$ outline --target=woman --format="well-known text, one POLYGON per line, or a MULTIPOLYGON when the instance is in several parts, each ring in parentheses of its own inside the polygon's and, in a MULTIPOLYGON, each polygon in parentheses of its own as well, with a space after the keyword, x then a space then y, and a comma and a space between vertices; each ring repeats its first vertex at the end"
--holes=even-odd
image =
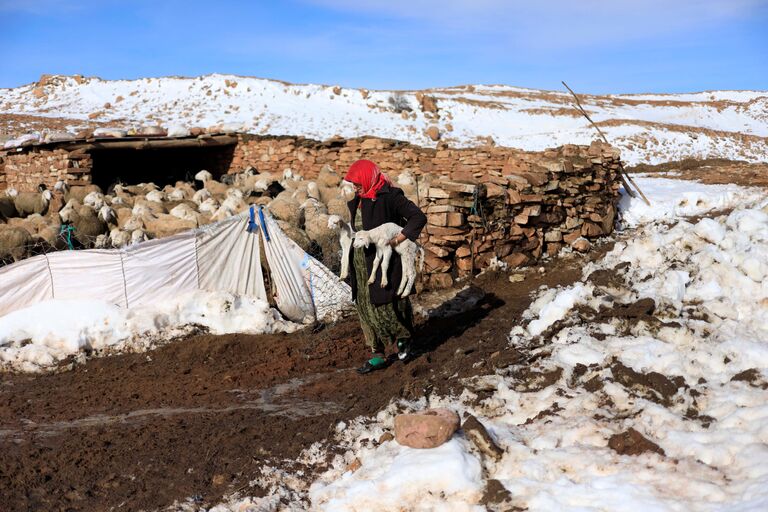
MULTIPOLYGON (((380 268, 373 284, 367 285, 375 254, 375 247, 370 246, 365 249, 354 249, 350 256, 354 271, 350 273, 353 296, 366 342, 372 351, 372 357, 357 371, 362 374, 387 367, 388 363, 385 353, 385 344, 396 344, 399 358, 403 360, 409 357, 412 344, 413 330, 413 314, 410 300, 399 298, 396 293, 402 274, 400 258, 394 250, 388 273, 389 284, 383 289, 380 285, 380 268)), ((351 216, 351 224, 355 230, 370 230, 390 221, 403 226, 402 231, 389 242, 394 247, 407 239, 416 241, 427 220, 425 215, 413 202, 406 198, 402 190, 393 186, 390 181, 371 160, 358 160, 350 166, 344 179, 355 185, 356 195, 348 204, 351 216)))

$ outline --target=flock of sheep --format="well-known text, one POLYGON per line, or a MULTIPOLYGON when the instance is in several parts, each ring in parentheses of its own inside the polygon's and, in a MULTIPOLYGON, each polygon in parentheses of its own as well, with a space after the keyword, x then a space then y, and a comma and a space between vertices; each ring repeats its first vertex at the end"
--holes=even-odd
MULTIPOLYGON (((287 168, 281 175, 258 173, 252 168, 216 179, 207 171, 197 172, 194 183, 181 181, 161 188, 152 183, 133 185, 115 184, 105 191, 94 185, 68 187, 64 182, 59 181, 51 192, 41 185, 38 192, 17 192, 13 189, 6 190, 0 198, 0 262, 17 261, 37 253, 76 248, 118 248, 152 238, 167 236, 223 219, 247 210, 251 204, 266 205, 282 229, 305 250, 321 256, 328 267, 337 267, 340 257, 338 225, 328 221, 333 216, 349 221, 347 202, 355 189, 328 165, 321 169, 316 180, 305 180, 287 168)), ((409 195, 414 195, 415 189, 412 174, 404 171, 396 182, 409 195)))

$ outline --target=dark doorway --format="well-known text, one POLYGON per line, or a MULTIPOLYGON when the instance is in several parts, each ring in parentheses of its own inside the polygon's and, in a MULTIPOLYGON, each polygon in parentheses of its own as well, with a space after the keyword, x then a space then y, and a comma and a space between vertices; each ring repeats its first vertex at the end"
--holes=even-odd
POLYGON ((92 182, 106 191, 109 186, 116 183, 135 184, 146 182, 153 182, 161 188, 168 184, 173 185, 179 180, 191 182, 198 171, 205 169, 212 173, 214 177, 219 177, 229 170, 234 154, 235 144, 202 147, 183 147, 136 149, 114 148, 92 148, 89 152, 92 157, 92 182))

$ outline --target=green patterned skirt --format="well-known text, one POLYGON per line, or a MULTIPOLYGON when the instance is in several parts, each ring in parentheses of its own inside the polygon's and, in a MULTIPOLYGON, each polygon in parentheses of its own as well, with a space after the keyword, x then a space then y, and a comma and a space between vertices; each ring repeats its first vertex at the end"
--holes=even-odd
MULTIPOLYGON (((369 287, 367 283, 368 275, 364 250, 355 248, 353 260, 356 279, 358 284, 357 291, 356 307, 367 344, 376 353, 385 353, 385 344, 395 344, 398 340, 411 339, 413 332, 413 312, 410 298, 398 299, 390 303, 379 305, 373 305, 370 300, 369 287)), ((372 286, 378 286, 377 282, 372 286)))

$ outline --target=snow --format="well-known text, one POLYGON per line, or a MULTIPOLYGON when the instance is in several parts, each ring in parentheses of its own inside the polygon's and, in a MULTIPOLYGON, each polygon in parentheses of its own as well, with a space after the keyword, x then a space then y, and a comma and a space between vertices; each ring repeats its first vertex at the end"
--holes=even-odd
POLYGON ((754 204, 765 198, 766 194, 762 189, 751 187, 743 187, 735 185, 709 185, 688 181, 664 178, 655 178, 640 176, 632 176, 636 183, 648 198, 651 204, 647 205, 640 197, 631 198, 622 188, 622 196, 619 207, 623 222, 630 227, 654 221, 671 221, 681 217, 702 215, 714 211, 727 209, 747 204, 754 204))
POLYGON ((309 497, 315 509, 331 511, 417 510, 452 511, 482 511, 482 507, 474 505, 482 494, 483 487, 481 475, 482 469, 479 460, 467 450, 465 440, 454 439, 434 449, 422 450, 403 447, 393 443, 387 443, 382 449, 370 451, 361 463, 361 468, 354 472, 347 471, 338 479, 329 483, 317 482, 309 490, 309 497))
MULTIPOLYGON (((401 140, 428 147, 437 145, 424 133, 429 126, 438 126, 444 142, 456 147, 477 146, 479 137, 491 137, 500 145, 536 151, 563 144, 589 144, 597 134, 585 118, 573 114, 571 96, 566 93, 501 86, 448 87, 426 90, 438 100, 439 119, 416 108, 406 119, 391 109, 388 99, 398 93, 412 106, 418 106, 417 91, 369 91, 365 98, 361 90, 342 88, 337 96, 330 86, 311 84, 297 85, 251 77, 215 74, 193 78, 172 77, 106 81, 96 78, 53 77, 45 86, 27 85, 11 89, 0 89, 0 113, 75 119, 85 123, 91 114, 98 114, 95 121, 122 124, 123 129, 160 123, 174 136, 180 136, 193 126, 271 135, 299 135, 322 140, 338 135, 349 138, 370 135, 401 140)), ((628 95, 600 96, 582 95, 581 102, 596 122, 601 122, 608 139, 621 149, 626 163, 656 163, 688 157, 715 157, 764 161, 768 148, 768 126, 764 106, 768 100, 768 93, 759 91, 713 91, 678 95, 628 95)), ((20 143, 18 138, 8 146, 20 143)))
MULTIPOLYGON (((498 510, 515 506, 534 511, 570 510, 589 511, 758 511, 768 507, 768 391, 761 383, 768 383, 768 283, 762 278, 768 266, 768 199, 763 191, 685 183, 701 202, 696 209, 681 208, 674 191, 664 200, 661 190, 684 191, 684 183, 665 180, 658 185, 656 206, 635 219, 639 224, 601 260, 584 267, 583 281, 562 289, 540 289, 519 325, 510 333, 510 344, 536 358, 527 368, 542 373, 562 368, 562 375, 553 385, 531 391, 518 385, 520 366, 464 381, 465 389, 459 397, 430 396, 414 402, 394 401, 376 416, 338 425, 333 443, 343 452, 313 484, 298 483, 287 510, 486 510, 479 502, 486 481, 496 478, 509 492, 512 500, 498 510), (483 457, 460 430, 449 443, 435 450, 411 450, 393 442, 369 443, 391 427, 396 413, 429 407, 448 407, 477 416, 504 452, 500 462, 483 457), (657 322, 608 318, 592 322, 580 321, 573 308, 580 306, 593 309, 652 297, 657 322), (639 373, 657 372, 669 379, 682 378, 685 384, 667 399, 624 384, 612 374, 612 366, 619 363, 639 373), (665 454, 621 455, 608 446, 609 437, 631 428, 657 444, 665 454), (606 290, 587 279, 594 270, 609 270, 628 262, 623 288, 606 290), (679 215, 733 207, 732 213, 690 222, 679 215), (544 347, 535 338, 560 320, 564 321, 544 347), (752 384, 736 378, 748 369, 758 373, 758 382, 752 384), (599 377, 603 388, 589 390, 581 383, 599 377), (492 396, 478 402, 475 389, 495 390, 492 396), (349 467, 357 459, 359 470, 349 467)), ((323 459, 317 444, 299 459, 307 462, 323 459)), ((238 498, 220 512, 233 510, 253 498, 238 498)), ((286 496, 276 478, 272 489, 286 496)), ((649 178, 646 190, 654 190, 649 178)))
POLYGON ((132 351, 144 351, 163 341, 192 332, 201 326, 213 334, 221 334, 242 332, 256 334, 295 330, 298 326, 286 321, 264 301, 223 292, 197 292, 180 295, 176 300, 127 309, 96 300, 48 300, 6 315, 0 323, 0 361, 2 366, 22 371, 40 371, 52 366, 69 356, 80 355, 86 350, 113 352, 132 351))

